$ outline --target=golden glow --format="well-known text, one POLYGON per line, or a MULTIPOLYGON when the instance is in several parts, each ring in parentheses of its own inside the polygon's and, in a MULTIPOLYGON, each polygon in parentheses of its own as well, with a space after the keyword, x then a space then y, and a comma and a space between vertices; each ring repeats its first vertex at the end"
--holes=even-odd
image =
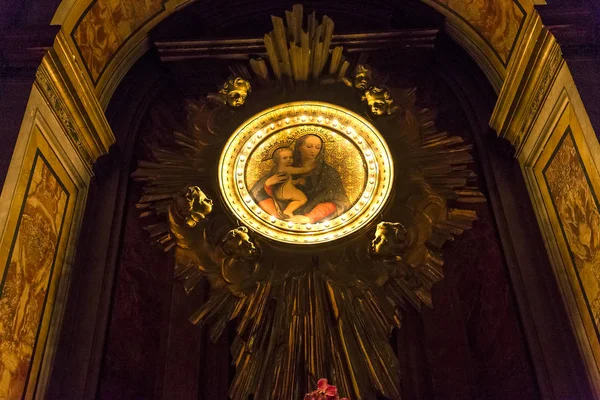
MULTIPOLYGON (((356 232, 366 225, 381 211, 389 196, 393 181, 393 164, 387 145, 377 130, 362 117, 341 107, 322 102, 295 102, 280 105, 264 111, 250 118, 235 131, 225 146, 219 164, 219 185, 226 205, 240 221, 262 236, 284 243, 311 244, 332 241, 356 232), (306 221, 299 222, 298 215, 288 218, 282 213, 274 215, 261 207, 252 195, 252 187, 261 179, 275 173, 274 153, 279 149, 293 149, 297 139, 312 134, 321 139, 322 145, 319 153, 325 163, 339 174, 341 184, 349 202, 341 213, 334 213, 332 217, 311 223, 306 221)), ((291 174, 295 177, 303 177, 307 174, 291 174)), ((299 182, 299 191, 303 187, 299 182)))

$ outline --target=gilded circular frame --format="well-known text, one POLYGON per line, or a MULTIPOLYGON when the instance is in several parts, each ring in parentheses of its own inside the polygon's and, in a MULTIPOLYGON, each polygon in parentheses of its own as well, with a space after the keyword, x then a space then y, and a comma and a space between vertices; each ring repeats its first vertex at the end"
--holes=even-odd
POLYGON ((374 219, 382 210, 390 195, 393 183, 394 169, 389 149, 382 136, 372 124, 354 112, 330 103, 308 101, 282 104, 263 111, 246 120, 232 135, 223 149, 219 163, 219 185, 224 202, 237 219, 262 236, 280 242, 295 244, 315 244, 333 241, 358 231, 374 219), (266 184, 274 174, 286 175, 286 181, 274 185, 266 184), (303 164, 312 164, 311 171, 298 172, 308 168, 303 164), (288 211, 302 203, 292 214, 288 211))

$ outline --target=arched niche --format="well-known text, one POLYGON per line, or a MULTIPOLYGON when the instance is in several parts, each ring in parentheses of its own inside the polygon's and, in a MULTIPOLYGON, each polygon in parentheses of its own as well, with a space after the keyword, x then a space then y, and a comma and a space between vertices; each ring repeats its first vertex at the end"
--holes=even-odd
MULTIPOLYGON (((480 282, 472 286, 461 277, 460 266, 465 248, 455 247, 455 275, 439 287, 437 295, 442 306, 424 316, 407 311, 407 330, 396 333, 399 355, 406 364, 405 395, 453 394, 459 397, 475 396, 478 391, 492 391, 493 379, 479 384, 472 378, 483 373, 482 365, 488 362, 475 356, 477 345, 470 341, 474 333, 457 310, 467 306, 456 290, 469 297, 480 284, 490 281, 488 296, 495 291, 507 301, 502 318, 506 318, 502 332, 509 335, 514 357, 521 357, 523 374, 508 380, 530 388, 534 397, 558 390, 567 393, 577 390, 586 395, 588 389, 577 372, 584 368, 568 349, 577 348, 573 338, 564 334, 568 328, 563 307, 559 301, 549 308, 547 299, 558 299, 559 295, 546 257, 542 238, 537 228, 533 209, 527 206, 527 193, 518 164, 512 157, 511 145, 489 130, 488 122, 496 101, 496 92, 474 62, 445 34, 440 34, 432 49, 406 57, 405 52, 384 60, 372 54, 373 61, 384 70, 411 77, 417 84, 435 76, 430 85, 423 85, 422 101, 447 105, 450 97, 458 115, 444 117, 450 129, 469 132, 477 150, 479 170, 489 198, 488 215, 482 222, 490 244, 487 264, 482 260, 480 282), (450 337, 456 346, 471 354, 460 362, 451 355, 444 359, 442 349, 450 346, 450 337), (574 367, 570 372, 554 369, 560 363, 546 363, 549 356, 559 360, 569 359, 574 367), (520 271, 539 271, 533 279, 523 281, 520 271), (452 365, 460 372, 450 376, 442 372, 452 365), (542 332, 533 329, 538 324, 555 327, 542 332), (435 352, 436 362, 427 364, 428 352, 435 352), (436 332, 449 334, 435 345, 436 332), (416 353, 403 352, 416 342, 416 353), (522 297, 536 290, 535 300, 522 297), (525 313, 530 313, 527 322, 519 323, 525 313), (430 386, 432 377, 439 383, 434 389, 430 386), (511 288, 515 281, 523 286, 511 288), (445 93, 448 97, 443 101, 438 100, 445 93), (513 204, 520 204, 517 212, 513 204)), ((113 96, 106 112, 118 142, 111 162, 107 161, 93 198, 107 197, 118 206, 109 232, 101 236, 95 227, 106 216, 98 211, 90 211, 89 234, 104 237, 106 248, 114 248, 112 259, 105 267, 115 292, 113 299, 105 298, 103 323, 110 328, 103 338, 106 347, 96 350, 95 368, 103 372, 86 371, 95 379, 92 389, 107 397, 118 392, 110 392, 128 386, 122 394, 157 393, 167 397, 181 385, 186 385, 188 395, 213 396, 224 393, 231 372, 228 366, 228 342, 226 338, 213 346, 203 334, 177 320, 189 306, 180 289, 170 287, 169 274, 163 269, 168 258, 149 248, 142 234, 133 234, 137 228, 133 200, 140 193, 127 179, 139 147, 138 136, 147 132, 148 110, 152 108, 159 114, 162 101, 167 117, 175 108, 175 94, 192 97, 212 89, 214 81, 226 77, 229 61, 220 59, 192 61, 180 65, 170 64, 167 72, 150 53, 137 62, 113 96), (147 346, 160 345, 159 352, 142 351, 145 361, 131 375, 141 377, 152 369, 160 381, 147 382, 139 386, 119 382, 115 368, 121 355, 127 364, 135 360, 135 351, 122 352, 133 335, 147 346), (155 324, 162 326, 162 334, 150 332, 142 325, 124 323, 130 310, 124 304, 132 300, 130 290, 141 290, 137 296, 150 302, 146 308, 138 303, 127 303, 155 324), (151 281, 143 275, 132 277, 138 263, 152 263, 155 279, 151 281), (211 371, 197 371, 197 365, 203 357, 210 361, 211 371), (123 261, 124 249, 144 257, 123 261), (189 347, 201 350, 187 352, 178 347, 182 340, 189 340, 189 347), (212 375, 217 381, 214 386, 205 386, 212 375), (178 364, 181 360, 190 367, 184 369, 178 364)), ((63 394, 69 380, 58 376, 52 389, 63 394)), ((103 252, 96 242, 80 263, 87 263, 94 252, 103 252)), ((87 315, 84 304, 77 304, 72 315, 87 315)), ((504 394, 520 390, 506 385, 504 394)), ((479 242, 477 227, 471 240, 479 242)), ((196 293, 199 302, 206 293, 196 293)))
MULTIPOLYGON (((106 247, 98 246, 96 251, 102 261, 107 253, 116 256, 120 241, 121 213, 125 211, 124 198, 127 192, 126 173, 134 140, 126 134, 135 132, 140 116, 145 114, 147 100, 153 99, 150 93, 133 95, 129 98, 121 93, 133 93, 140 90, 134 79, 128 83, 124 77, 129 73, 148 77, 145 90, 151 92, 164 83, 156 65, 152 67, 154 61, 136 62, 149 47, 148 32, 162 20, 175 12, 184 13, 193 6, 177 2, 160 3, 161 12, 151 15, 125 38, 109 61, 104 72, 92 79, 86 72, 87 68, 78 51, 74 51, 73 28, 96 3, 84 5, 81 9, 60 10, 54 22, 62 24, 63 28, 59 36, 64 44, 60 50, 66 78, 75 86, 75 93, 88 95, 89 102, 84 101, 83 112, 92 108, 98 116, 104 107, 117 141, 111 155, 96 162, 96 177, 91 186, 88 204, 88 214, 113 215, 111 221, 97 217, 96 221, 84 223, 84 228, 92 232, 106 232, 102 242, 106 247), (127 108, 128 117, 124 117, 117 110, 127 108), (65 60, 70 58, 74 61, 70 65, 65 60), (110 228, 97 229, 103 224, 110 228), (93 208, 101 206, 103 211, 93 208)), ((529 215, 527 225, 515 223, 524 216, 515 213, 513 203, 525 201, 529 195, 523 187, 504 186, 508 181, 517 186, 522 172, 516 163, 504 164, 498 159, 510 159, 510 146, 503 146, 508 151, 497 158, 491 157, 486 170, 496 178, 504 172, 509 178, 499 178, 488 184, 496 188, 499 195, 490 197, 506 260, 512 260, 509 269, 527 339, 533 357, 539 385, 544 396, 552 392, 567 393, 574 384, 585 398, 586 390, 586 373, 581 372, 581 359, 587 360, 585 369, 592 382, 596 379, 589 360, 594 350, 582 350, 581 343, 587 338, 579 332, 575 344, 570 332, 585 323, 585 317, 565 317, 561 301, 549 311, 542 299, 558 299, 566 289, 557 289, 556 276, 551 273, 541 279, 539 285, 533 283, 539 279, 538 273, 547 258, 542 241, 532 238, 537 247, 518 245, 520 235, 524 237, 540 236, 536 226, 537 220, 529 215), (575 359, 568 362, 573 368, 570 372, 552 372, 554 360, 563 360, 561 350, 574 355, 575 359), (540 330, 539 326, 554 326, 556 330, 540 330), (507 222, 498 217, 504 211, 507 222), (523 269, 521 265, 529 265, 529 269, 523 269)), ((564 84, 568 85, 569 74, 561 64, 554 65, 546 52, 532 49, 531 44, 540 33, 540 23, 530 4, 518 7, 527 17, 520 18, 518 33, 511 45, 511 57, 492 57, 494 41, 478 28, 473 18, 454 9, 451 4, 431 1, 430 5, 446 16, 446 30, 477 62, 492 87, 487 102, 494 103, 493 91, 500 94, 492 124, 497 132, 519 148, 525 142, 513 140, 513 134, 521 128, 504 114, 510 109, 519 111, 537 105, 541 107, 555 83, 556 75, 563 76, 564 84), (549 78, 542 74, 530 74, 533 83, 538 79, 542 84, 536 85, 528 83, 537 89, 519 91, 520 78, 538 64, 549 78), (508 89, 500 91, 503 81, 508 89)), ((91 367, 78 371, 77 393, 95 393, 104 340, 104 332, 111 308, 114 262, 109 260, 107 270, 101 269, 86 277, 79 278, 95 289, 89 298, 79 297, 90 314, 81 331, 87 339, 74 351, 91 367), (96 310, 90 310, 89 304, 101 304, 96 310)), ((451 72, 445 82, 452 87, 463 108, 475 107, 466 92, 465 80, 454 81, 451 72)), ((577 119, 583 121, 584 133, 591 128, 576 92, 570 94, 577 119)), ((472 128, 477 125, 482 131, 488 124, 489 109, 476 117, 468 116, 472 128)), ((58 353, 56 365, 74 360, 71 355, 58 353)), ((578 308, 567 301, 567 310, 570 315, 578 308)), ((530 125, 546 114, 542 113, 525 122, 530 125)), ((500 147, 497 142, 483 145, 493 149, 500 147)), ((554 230, 543 226, 544 237, 554 230)), ((260 12, 246 11, 243 15, 256 15, 260 12)), ((514 9, 514 4, 505 3, 506 9, 514 9)), ((75 322, 77 313, 66 316, 75 322)), ((597 144, 591 143, 593 155, 597 144)), ((570 283, 558 280, 561 286, 570 283)), ((61 6, 69 9, 69 2, 61 6)), ((540 203, 534 203, 536 211, 540 203)), ((341 9, 332 6, 333 11, 341 9)), ((256 10, 267 11, 264 7, 256 10)))

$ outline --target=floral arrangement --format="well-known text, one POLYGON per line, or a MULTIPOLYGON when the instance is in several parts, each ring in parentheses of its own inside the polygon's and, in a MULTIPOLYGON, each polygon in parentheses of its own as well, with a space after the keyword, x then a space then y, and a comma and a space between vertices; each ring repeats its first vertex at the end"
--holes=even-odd
POLYGON ((340 399, 337 393, 337 387, 328 384, 328 380, 322 377, 317 384, 318 388, 315 390, 305 395, 304 400, 349 400, 346 398, 340 399))

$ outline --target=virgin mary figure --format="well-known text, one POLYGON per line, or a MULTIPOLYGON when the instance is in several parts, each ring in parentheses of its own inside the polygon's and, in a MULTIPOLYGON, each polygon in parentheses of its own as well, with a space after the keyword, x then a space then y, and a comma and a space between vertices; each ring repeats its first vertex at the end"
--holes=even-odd
POLYGON ((294 179, 295 186, 305 194, 307 200, 302 206, 296 209, 289 220, 300 223, 315 223, 327 219, 332 219, 344 213, 350 206, 350 202, 346 194, 338 171, 325 162, 323 141, 318 135, 308 134, 297 139, 294 146, 292 166, 300 168, 309 167, 310 171, 304 174, 291 176, 289 174, 272 171, 257 181, 250 190, 250 194, 258 205, 272 216, 280 217, 280 211, 286 208, 287 202, 280 198, 275 198, 273 189, 290 179, 294 179))

